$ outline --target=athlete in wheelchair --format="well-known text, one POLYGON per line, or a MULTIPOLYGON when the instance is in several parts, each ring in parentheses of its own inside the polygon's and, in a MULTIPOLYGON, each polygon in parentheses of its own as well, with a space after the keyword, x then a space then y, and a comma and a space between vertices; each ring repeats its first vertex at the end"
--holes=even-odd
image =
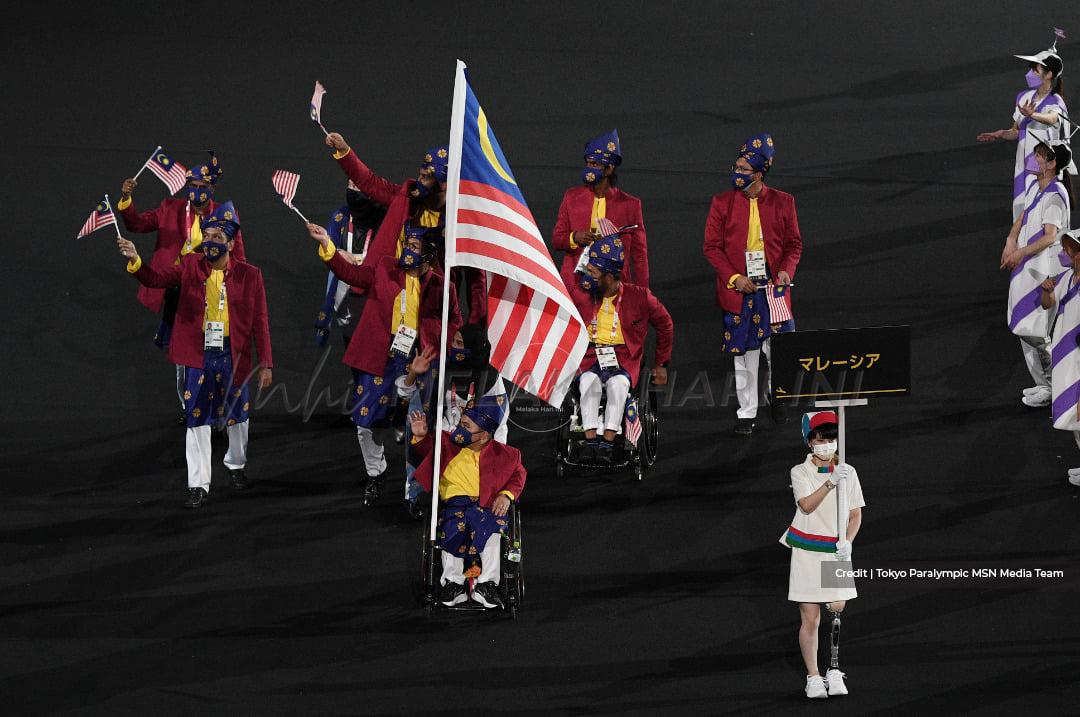
MULTIPOLYGON (((435 540, 431 541, 430 520, 425 520, 423 563, 427 607, 437 604, 450 608, 469 609, 504 608, 514 615, 523 595, 523 581, 520 564, 521 552, 520 514, 516 505, 526 482, 526 473, 518 450, 493 439, 508 411, 508 398, 505 393, 480 397, 470 402, 462 413, 458 426, 451 431, 440 431, 442 440, 441 475, 438 488, 439 502, 435 540), (441 563, 441 577, 436 574, 436 555, 441 563)), ((415 411, 410 414, 413 445, 422 459, 414 477, 425 492, 430 493, 433 485, 434 442, 424 412, 415 411)))
POLYGON ((650 325, 656 329, 656 348, 650 383, 657 385, 667 384, 667 368, 673 345, 673 322, 666 308, 648 289, 621 281, 624 253, 621 239, 616 234, 602 237, 590 246, 588 263, 575 286, 568 288, 580 313, 587 323, 591 343, 578 372, 575 389, 569 393, 563 409, 555 454, 556 472, 561 476, 565 466, 622 469, 633 465, 640 480, 644 469, 652 465, 659 435, 655 396, 648 391, 650 380, 639 380, 644 366, 644 344, 650 325), (630 398, 636 388, 636 398, 630 398))

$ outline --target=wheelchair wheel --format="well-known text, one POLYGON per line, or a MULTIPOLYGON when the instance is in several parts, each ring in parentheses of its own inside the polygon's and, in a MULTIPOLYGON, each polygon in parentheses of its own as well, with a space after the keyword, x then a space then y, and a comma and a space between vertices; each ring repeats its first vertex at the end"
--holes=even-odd
POLYGON ((524 577, 522 559, 523 549, 521 527, 521 516, 516 504, 512 504, 510 518, 507 534, 503 537, 504 545, 502 560, 502 577, 500 586, 504 604, 512 619, 516 617, 524 596, 524 577))
POLYGON ((553 455, 556 477, 562 479, 565 474, 564 462, 570 455, 572 437, 571 432, 571 422, 574 414, 575 404, 572 396, 567 396, 560 411, 558 428, 555 433, 555 444, 553 455))
POLYGON ((423 601, 425 609, 430 613, 435 603, 436 577, 435 571, 436 561, 436 549, 430 539, 430 520, 425 516, 423 529, 421 535, 421 584, 423 588, 423 601))
POLYGON ((638 397, 639 411, 639 419, 642 423, 642 431, 638 447, 640 455, 640 461, 644 468, 650 468, 656 461, 659 438, 659 417, 657 411, 657 398, 655 393, 649 390, 650 383, 644 379, 640 384, 638 397))

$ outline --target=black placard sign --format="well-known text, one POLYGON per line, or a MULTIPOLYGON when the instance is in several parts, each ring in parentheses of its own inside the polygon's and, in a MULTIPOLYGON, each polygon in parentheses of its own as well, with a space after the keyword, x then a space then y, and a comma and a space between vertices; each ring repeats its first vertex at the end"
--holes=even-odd
POLYGON ((910 326, 885 326, 879 327, 807 331, 774 334, 771 339, 772 396, 777 400, 797 402, 801 400, 832 400, 910 396, 910 326))

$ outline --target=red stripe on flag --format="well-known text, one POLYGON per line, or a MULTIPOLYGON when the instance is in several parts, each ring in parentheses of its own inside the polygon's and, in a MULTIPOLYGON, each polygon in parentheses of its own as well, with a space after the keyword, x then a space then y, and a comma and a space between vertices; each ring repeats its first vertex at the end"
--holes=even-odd
POLYGON ((534 291, 527 286, 522 285, 505 325, 512 330, 501 332, 497 345, 492 349, 491 364, 499 368, 505 364, 529 309, 534 291))
POLYGON ((502 262, 528 273, 543 282, 552 289, 566 298, 568 302, 572 301, 562 281, 547 278, 551 274, 550 267, 545 267, 527 258, 516 252, 480 239, 459 236, 456 243, 456 251, 459 257, 459 263, 462 254, 472 254, 502 262))
POLYGON ((582 325, 575 316, 570 316, 569 320, 557 347, 549 362, 540 388, 541 392, 539 396, 545 400, 551 395, 561 375, 572 350, 582 330, 582 325))
POLYGON ((464 195, 471 195, 491 200, 506 206, 522 216, 535 225, 535 220, 527 206, 523 204, 514 197, 492 186, 467 180, 461 180, 459 192, 464 195))
POLYGON ((550 256, 546 245, 518 225, 502 217, 482 211, 462 209, 458 213, 458 224, 468 224, 482 226, 507 235, 524 243, 544 255, 550 256))
POLYGON ((537 360, 547 338, 551 328, 555 321, 559 308, 557 304, 549 297, 541 310, 541 315, 532 333, 531 339, 518 366, 518 373, 528 377, 532 376, 537 360))

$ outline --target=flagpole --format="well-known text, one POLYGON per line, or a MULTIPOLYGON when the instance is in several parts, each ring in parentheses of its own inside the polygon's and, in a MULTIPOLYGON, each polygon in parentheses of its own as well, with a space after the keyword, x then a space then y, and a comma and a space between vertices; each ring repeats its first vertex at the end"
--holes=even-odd
POLYGON ((119 231, 118 223, 109 198, 109 196, 106 192, 105 197, 105 202, 110 212, 116 233, 117 238, 123 238, 119 231))
POLYGON ((162 148, 159 144, 144 163, 140 169, 133 178, 135 181, 141 175, 142 171, 146 168, 149 163, 162 148))
POLYGON ((291 205, 287 205, 290 209, 296 213, 307 225, 311 223, 295 206, 291 205))
POLYGON ((448 336, 450 277, 450 271, 456 262, 457 214, 462 154, 466 90, 465 63, 457 60, 450 131, 446 204, 445 209, 445 259, 443 268, 442 307, 439 353, 439 370, 437 392, 437 405, 434 424, 434 447, 429 537, 435 542, 438 513, 438 499, 442 460, 442 418, 445 408, 446 349, 448 336))

